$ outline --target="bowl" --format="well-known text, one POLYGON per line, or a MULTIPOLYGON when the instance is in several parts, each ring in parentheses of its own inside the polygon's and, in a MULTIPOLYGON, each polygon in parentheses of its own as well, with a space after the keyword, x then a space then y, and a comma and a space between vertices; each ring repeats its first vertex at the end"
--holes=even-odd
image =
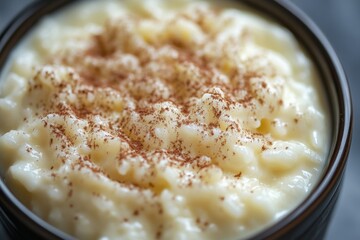
MULTIPOLYGON (((243 4, 273 19, 290 30, 298 40, 315 64, 320 75, 322 86, 325 90, 326 96, 331 112, 332 129, 329 155, 321 177, 315 187, 303 202, 278 222, 255 234, 249 239, 319 239, 323 238, 339 195, 351 141, 352 125, 352 113, 351 98, 345 73, 334 51, 324 36, 309 18, 292 4, 286 1, 238 0, 243 4)), ((9 236, 18 239, 28 238, 41 239, 72 239, 74 238, 50 225, 38 217, 25 207, 10 191, 1 176, 0 183, 0 219, 9 236)), ((32 28, 37 22, 47 15, 76 1, 70 0, 60 0, 56 1, 36 1, 20 13, 9 25, 0 36, 0 70, 2 70, 13 49, 17 44, 32 28)))

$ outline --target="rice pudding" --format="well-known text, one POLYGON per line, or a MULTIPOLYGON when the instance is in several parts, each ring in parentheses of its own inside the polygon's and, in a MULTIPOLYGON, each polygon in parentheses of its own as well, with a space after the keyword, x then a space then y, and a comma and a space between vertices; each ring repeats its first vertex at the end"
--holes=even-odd
POLYGON ((1 172, 11 190, 33 212, 59 229, 81 239, 235 239, 247 237, 277 221, 300 203, 309 193, 319 178, 327 157, 330 136, 328 115, 315 67, 291 33, 280 25, 237 4, 179 0, 124 1, 108 0, 104 1, 83 1, 45 18, 15 50, 2 74, 0 99, 0 121, 1 172))

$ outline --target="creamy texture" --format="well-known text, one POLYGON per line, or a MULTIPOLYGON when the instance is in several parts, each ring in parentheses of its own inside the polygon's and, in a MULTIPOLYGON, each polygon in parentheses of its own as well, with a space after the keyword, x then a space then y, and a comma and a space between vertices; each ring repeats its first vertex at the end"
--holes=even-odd
POLYGON ((2 172, 9 187, 32 211, 50 223, 70 234, 83 239, 235 239, 247 236, 275 222, 291 210, 307 196, 318 179, 327 156, 329 136, 329 123, 314 67, 291 34, 284 28, 245 9, 179 0, 170 4, 165 1, 86 1, 45 19, 15 51, 1 82, 0 115, 0 145, 2 172))

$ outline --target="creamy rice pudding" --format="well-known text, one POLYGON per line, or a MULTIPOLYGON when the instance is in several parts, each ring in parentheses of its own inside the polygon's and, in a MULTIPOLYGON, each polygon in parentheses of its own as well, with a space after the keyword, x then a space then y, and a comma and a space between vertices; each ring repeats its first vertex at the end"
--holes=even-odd
POLYGON ((82 239, 233 239, 248 236, 279 220, 301 202, 309 193, 318 180, 328 154, 329 136, 329 119, 314 65, 289 31, 268 19, 235 4, 220 5, 214 2, 177 0, 127 1, 82 1, 44 19, 16 49, 2 75, 0 97, 0 147, 2 172, 8 185, 19 199, 38 216, 67 233, 82 239))

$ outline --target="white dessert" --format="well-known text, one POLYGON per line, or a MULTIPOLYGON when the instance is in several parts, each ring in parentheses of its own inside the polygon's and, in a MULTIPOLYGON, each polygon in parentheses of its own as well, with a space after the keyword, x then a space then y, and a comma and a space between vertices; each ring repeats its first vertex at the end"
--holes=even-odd
POLYGON ((310 192, 320 176, 328 154, 329 130, 328 116, 314 66, 290 32, 270 20, 235 5, 217 5, 213 2, 173 1, 158 0, 146 1, 108 1, 83 1, 43 20, 15 50, 6 70, 2 74, 0 97, 0 147, 2 172, 6 182, 19 199, 37 215, 65 232, 82 239, 237 239, 248 236, 274 223, 300 203, 310 192))

